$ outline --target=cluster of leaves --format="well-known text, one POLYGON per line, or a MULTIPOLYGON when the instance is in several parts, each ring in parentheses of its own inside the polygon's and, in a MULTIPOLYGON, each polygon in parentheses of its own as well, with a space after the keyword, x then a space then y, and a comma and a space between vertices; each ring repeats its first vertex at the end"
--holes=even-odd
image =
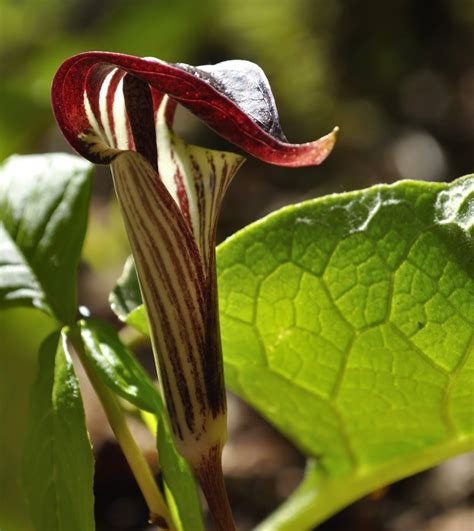
MULTIPOLYGON (((474 424, 472 376, 474 372, 473 340, 474 332, 474 177, 465 177, 451 184, 408 182, 319 199, 288 207, 237 233, 218 248, 221 322, 227 384, 300 447, 308 457, 308 472, 302 485, 274 515, 260 525, 261 529, 301 529, 311 527, 354 499, 382 485, 428 467, 473 447, 474 424)), ((33 522, 38 530, 93 529, 93 459, 85 425, 81 396, 70 350, 79 342, 84 348, 85 363, 113 393, 158 418, 157 443, 168 501, 178 528, 203 529, 196 488, 187 466, 176 453, 169 436, 160 394, 112 327, 95 319, 77 319, 76 275, 87 222, 92 165, 76 157, 60 154, 9 158, 0 169, 0 307, 30 306, 49 314, 58 328, 40 345, 38 377, 31 389, 27 437, 24 446, 24 484, 33 522)), ((128 264, 110 300, 119 319, 147 334, 147 325, 132 262, 128 264)))
POLYGON ((156 414, 159 431, 157 442, 167 495, 173 498, 169 505, 175 510, 175 520, 185 529, 203 529, 199 500, 193 479, 187 466, 176 452, 168 432, 161 396, 146 373, 119 339, 115 330, 104 322, 82 319, 77 322, 76 275, 87 224, 92 172, 92 164, 73 156, 60 154, 40 156, 12 157, 3 164, 0 175, 0 307, 30 306, 46 312, 56 322, 57 330, 45 339, 39 349, 39 365, 37 379, 31 389, 28 427, 24 451, 24 490, 29 503, 32 521, 38 530, 69 530, 86 531, 94 528, 92 484, 93 480, 93 458, 86 428, 81 396, 72 361, 72 344, 80 338, 88 363, 97 375, 112 391, 138 408, 156 414))

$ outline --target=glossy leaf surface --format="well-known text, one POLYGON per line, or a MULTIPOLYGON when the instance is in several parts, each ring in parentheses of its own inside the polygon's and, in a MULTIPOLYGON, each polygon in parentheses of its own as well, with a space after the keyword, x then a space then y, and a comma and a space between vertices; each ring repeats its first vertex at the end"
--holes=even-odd
POLYGON ((22 305, 36 307, 54 316, 58 321, 70 324, 74 319, 76 308, 76 273, 86 228, 90 190, 91 164, 77 157, 64 154, 12 156, 0 166, 0 306, 6 307, 22 305))
POLYGON ((104 322, 96 320, 81 321, 81 336, 84 343, 85 352, 94 368, 96 373, 100 375, 101 379, 117 394, 139 408, 151 412, 162 411, 162 401, 153 383, 143 368, 133 355, 122 343, 113 327, 104 322))
POLYGON ((95 529, 93 505, 93 455, 85 424, 85 420, 79 386, 67 348, 65 337, 55 332, 45 340, 40 348, 38 377, 31 390, 28 429, 24 454, 24 469, 23 480, 33 522, 37 531, 90 531, 95 529))
POLYGON ((172 495, 175 512, 183 529, 192 529, 198 531, 203 528, 200 502, 194 479, 187 464, 176 451, 168 430, 166 416, 162 399, 160 394, 150 378, 131 352, 123 345, 114 329, 106 323, 98 321, 86 320, 81 322, 81 336, 84 343, 85 351, 100 378, 114 392, 139 408, 155 414, 158 420, 158 435, 157 442, 159 457, 165 483, 168 489, 167 497, 172 495))

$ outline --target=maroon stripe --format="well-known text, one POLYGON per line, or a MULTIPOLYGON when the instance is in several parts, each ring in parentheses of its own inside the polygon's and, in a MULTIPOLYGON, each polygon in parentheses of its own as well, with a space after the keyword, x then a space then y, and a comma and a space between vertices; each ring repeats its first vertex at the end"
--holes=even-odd
MULTIPOLYGON (((205 273, 203 269, 202 259, 196 244, 193 234, 183 218, 174 200, 161 180, 155 184, 162 190, 154 189, 152 191, 159 202, 162 202, 165 208, 160 212, 166 225, 170 227, 178 241, 183 240, 184 244, 182 247, 185 252, 182 255, 194 286, 196 286, 199 309, 202 313, 205 307, 205 273)), ((175 257, 174 250, 173 246, 173 254, 175 257)))
POLYGON ((201 169, 195 158, 191 153, 189 157, 193 173, 193 182, 196 193, 198 213, 199 213, 199 219, 200 243, 206 265, 206 274, 208 265, 207 254, 205 248, 205 187, 201 169))
MULTIPOLYGON (((220 353, 220 338, 217 328, 215 277, 212 268, 208 273, 208 277, 203 284, 196 284, 197 279, 193 273, 199 274, 199 269, 191 258, 193 252, 186 243, 189 230, 183 219, 175 216, 176 205, 161 181, 162 193, 158 193, 150 176, 145 175, 150 190, 146 191, 141 187, 137 188, 140 204, 136 206, 134 194, 129 199, 140 220, 140 211, 146 208, 147 213, 154 221, 172 262, 176 264, 178 276, 186 278, 176 255, 175 246, 171 244, 162 224, 167 222, 177 241, 184 241, 183 250, 184 266, 189 280, 195 289, 197 297, 207 291, 205 311, 201 314, 205 319, 205 328, 206 348, 199 348, 197 353, 203 369, 208 405, 215 416, 225 410, 225 399, 222 381, 222 365, 220 353), (163 208, 159 216, 155 216, 156 209, 152 208, 150 203, 162 204, 163 208)), ((150 288, 152 300, 148 301, 163 317, 162 326, 165 336, 164 340, 170 357, 183 406, 187 424, 193 426, 189 413, 193 414, 188 403, 188 395, 181 387, 185 382, 177 356, 175 345, 170 345, 171 329, 167 313, 153 284, 150 288)), ((169 283, 169 276, 163 273, 163 264, 155 248, 145 243, 153 239, 146 226, 136 225, 137 234, 141 231, 145 236, 144 245, 148 245, 154 267, 160 272, 161 282, 169 283)), ((187 361, 191 363, 191 373, 197 371, 197 360, 191 354, 187 361)), ((217 190, 214 183, 213 192, 221 196, 225 187, 224 178, 217 190)), ((189 292, 184 298, 191 316, 195 316, 194 307, 190 307, 189 292)), ((137 179, 138 170, 134 164, 130 169, 131 178, 137 179)), ((143 263, 145 279, 150 276, 149 263, 143 263)), ((180 329, 181 339, 184 345, 190 345, 189 336, 183 336, 180 329)), ((215 229, 217 216, 213 216, 211 230, 215 229)), ((199 402, 203 408, 204 397, 201 390, 199 402)), ((211 259, 214 255, 213 247, 208 249, 211 259)), ((201 340, 196 336, 196 344, 204 346, 201 340)), ((123 179, 123 183, 129 194, 127 186, 128 179, 123 179)), ((174 292, 166 290, 172 301, 174 292)), ((176 315, 180 316, 179 308, 175 308, 176 315)))
POLYGON ((179 169, 176 159, 175 151, 175 147, 173 139, 171 137, 170 142, 170 155, 173 162, 175 166, 174 180, 176 185, 177 193, 178 200, 181 212, 184 218, 188 224, 190 229, 192 230, 192 222, 189 209, 189 203, 183 180, 183 177, 179 169))
MULTIPOLYGON (((183 253, 185 270, 182 269, 180 262, 176 253, 176 248, 163 229, 163 241, 169 254, 171 259, 177 270, 178 276, 185 278, 188 272, 189 284, 197 288, 195 298, 189 295, 189 289, 185 298, 187 307, 193 318, 197 320, 196 309, 192 306, 190 301, 197 299, 198 306, 197 310, 201 316, 205 305, 201 302, 202 288, 201 279, 193 275, 190 265, 194 265, 193 260, 183 253)), ((148 207, 148 215, 153 218, 162 227, 161 221, 155 212, 155 205, 163 203, 165 207, 160 212, 165 218, 165 223, 172 232, 176 242, 185 240, 182 229, 176 222, 176 218, 168 217, 167 205, 162 201, 162 197, 154 187, 150 187, 150 192, 154 199, 152 207, 149 202, 149 196, 140 188, 137 190, 143 202, 143 206, 148 207)), ((137 177, 136 169, 134 167, 131 172, 137 177)), ((182 248, 186 251, 189 247, 185 244, 182 248)), ((151 240, 153 239, 152 235, 149 235, 151 240)), ((182 287, 187 287, 187 283, 182 287)))
POLYGON ((144 156, 154 169, 158 172, 157 163, 157 148, 152 96, 150 90, 149 85, 132 75, 128 74, 124 77, 123 84, 123 92, 125 100, 125 105, 134 140, 136 151, 144 156))
MULTIPOLYGON (((155 216, 153 211, 148 202, 148 198, 141 188, 138 191, 142 202, 139 206, 147 210, 148 217, 153 219, 155 224, 159 230, 163 241, 173 263, 177 266, 178 272, 178 276, 184 278, 184 274, 178 261, 173 244, 169 239, 159 219, 155 216)), ((190 335, 187 327, 180 327, 180 337, 183 342, 189 346, 190 353, 187 358, 192 368, 191 372, 195 377, 197 398, 201 406, 201 411, 204 415, 206 409, 205 404, 204 393, 200 384, 200 377, 197 365, 197 360, 191 353, 193 349, 190 335)), ((153 260, 153 266, 157 269, 164 280, 163 284, 170 300, 179 300, 170 277, 161 259, 161 255, 154 246, 147 244, 147 247, 153 260)), ((194 339, 201 358, 203 357, 204 349, 204 323, 196 322, 198 319, 195 309, 191 304, 192 296, 188 289, 184 297, 184 301, 186 305, 190 319, 198 325, 198 330, 192 329, 194 339)), ((179 322, 184 322, 184 315, 180 306, 176 305, 175 308, 179 322)), ((145 223, 140 228, 145 233, 146 239, 146 243, 152 241, 152 236, 147 229, 145 223)), ((183 283, 180 288, 186 287, 186 283, 183 283)), ((138 211, 138 207, 133 203, 136 211, 138 211)), ((134 202, 131 196, 129 201, 134 202)), ((193 282, 192 275, 189 280, 193 282)))
MULTIPOLYGON (((204 394, 199 382, 200 381, 196 359, 190 354, 187 359, 191 363, 192 371, 196 376, 196 391, 198 400, 201 406, 201 411, 204 415, 206 411, 204 394)), ((155 250, 152 246, 148 245, 148 248, 151 252, 155 266, 161 271, 161 275, 165 277, 165 288, 166 288, 171 300, 176 299, 176 293, 172 291, 171 294, 167 287, 171 285, 170 280, 167 274, 163 275, 163 269, 161 261, 159 260, 160 256, 157 256, 155 250)), ((171 336, 171 328, 166 317, 166 312, 160 303, 160 299, 154 288, 148 284, 146 285, 154 290, 154 299, 151 303, 158 304, 160 312, 166 320, 167 336, 171 336)), ((196 343, 198 347, 198 352, 201 353, 204 345, 203 338, 195 337, 196 343)), ((191 353, 191 347, 189 335, 185 339, 182 334, 182 329, 180 328, 181 339, 183 343, 188 345, 191 353)), ((167 342, 169 351, 177 357, 176 349, 167 342)), ((151 238, 144 224, 141 228, 146 233, 146 241, 150 241, 151 238)), ((157 226, 162 236, 165 236, 162 225, 158 221, 157 226)), ((138 209, 129 194, 129 202, 132 203, 136 213, 138 209)), ((146 197, 141 196, 145 202, 142 206, 149 207, 146 201, 146 197)), ((175 365, 174 368, 182 374, 182 369, 175 365)), ((187 402, 186 397, 182 396, 183 401, 187 402)), ((145 274, 150 274, 149 269, 145 274)), ((183 318, 182 313, 179 317, 183 318)))
MULTIPOLYGON (((194 413, 189 391, 180 362, 180 357, 176 347, 176 343, 173 339, 173 334, 165 307, 162 305, 159 291, 157 291, 153 282, 146 283, 147 288, 144 292, 145 302, 148 308, 155 308, 159 317, 159 324, 165 344, 167 358, 171 363, 174 377, 182 405, 185 422, 189 430, 193 432, 194 426, 194 413), (151 293, 151 299, 147 300, 149 290, 151 293)), ((151 277, 151 272, 149 267, 145 260, 141 260, 137 265, 137 269, 141 277, 145 282, 151 277)), ((159 344, 156 328, 152 327, 151 332, 155 340, 155 344, 159 344)), ((140 254, 144 254, 136 240, 135 247, 140 254)), ((161 356, 160 374, 164 363, 163 359, 161 356)), ((170 398, 173 396, 170 389, 170 398)), ((176 417, 178 424, 179 419, 176 417)))
POLYGON ((222 205, 223 199, 226 191, 228 187, 230 181, 228 176, 234 174, 234 169, 232 168, 229 174, 228 165, 226 161, 224 161, 222 172, 224 176, 221 180, 220 178, 219 186, 215 194, 215 204, 212 222, 211 224, 210 235, 211 233, 210 241, 215 242, 215 237, 217 230, 217 224, 222 205))
POLYGON ((190 274, 198 289, 200 308, 204 309, 204 301, 205 295, 202 290, 205 285, 205 274, 203 270, 202 258, 196 244, 192 231, 184 219, 179 208, 162 181, 157 176, 157 180, 153 184, 152 191, 156 197, 165 207, 160 213, 163 217, 166 225, 170 227, 174 233, 178 235, 178 241, 183 239, 184 243, 183 247, 185 251, 182 255, 188 269, 195 274, 190 274), (176 227, 179 231, 177 234, 176 227))
POLYGON ((160 370, 161 381, 165 398, 166 405, 169 412, 168 416, 171 422, 171 425, 174 433, 182 440, 184 439, 182 430, 178 420, 178 416, 172 392, 166 367, 162 356, 160 352, 158 352, 158 358, 160 370))
POLYGON ((99 131, 94 132, 105 139, 106 139, 105 132, 101 117, 100 108, 100 92, 105 79, 114 67, 112 66, 102 64, 90 69, 85 84, 85 88, 92 112, 99 127, 99 131))
MULTIPOLYGON (((179 326, 180 339, 188 348, 189 353, 186 359, 191 366, 191 372, 194 378, 196 389, 196 396, 197 400, 201 406, 201 413, 205 414, 206 408, 204 392, 200 383, 201 376, 198 369, 197 360, 192 354, 194 350, 192 343, 192 339, 194 340, 199 357, 202 358, 204 350, 204 331, 203 324, 198 324, 199 331, 193 328, 190 332, 194 332, 193 337, 191 338, 189 329, 184 326, 179 326)), ((170 300, 179 300, 177 293, 173 288, 173 284, 157 250, 152 244, 146 244, 153 261, 153 265, 158 271, 163 281, 163 287, 166 291, 170 300)), ((190 306, 189 301, 190 295, 184 297, 185 303, 189 311, 191 321, 196 322, 196 315, 194 309, 190 306)), ((176 304, 174 307, 178 323, 184 322, 184 315, 180 306, 176 304)), ((145 234, 147 241, 151 241, 151 235, 144 225, 140 228, 145 234)), ((166 237, 160 225, 160 233, 163 239, 166 237)), ((160 223, 156 221, 157 227, 160 223)), ((145 209, 148 206, 143 205, 145 209)))
MULTIPOLYGON (((211 196, 214 197, 216 178, 216 170, 214 161, 212 157, 208 153, 207 159, 210 169, 209 187, 211 192, 211 196)), ((224 180, 225 176, 221 178, 224 180)))
MULTIPOLYGON (((207 396, 209 407, 213 414, 214 418, 226 411, 226 403, 223 370, 223 363, 219 322, 217 292, 217 285, 214 267, 210 271, 208 295, 208 311, 206 312, 207 320, 206 327, 208 332, 206 336, 207 342, 207 351, 208 355, 205 357, 203 366, 205 377, 207 396)), ((215 249, 212 247, 210 259, 215 261, 215 249)))
MULTIPOLYGON (((152 299, 145 302, 157 310, 160 318, 160 325, 163 330, 163 339, 166 345, 168 356, 172 364, 175 378, 182 400, 189 429, 193 430, 194 417, 188 388, 183 374, 184 372, 181 366, 179 353, 176 345, 177 341, 171 341, 174 337, 166 308, 162 303, 160 293, 156 288, 154 281, 149 281, 152 277, 151 271, 148 263, 143 259, 137 262, 137 268, 143 268, 144 280, 149 282, 145 283, 146 288, 143 295, 147 296, 147 290, 152 291, 152 299)), ((141 246, 142 239, 138 238, 138 231, 143 231, 143 227, 132 235, 136 238, 135 245, 137 250, 144 259, 145 255, 141 246)), ((140 220, 139 214, 128 191, 124 187, 123 191, 128 197, 128 204, 138 216, 140 220)), ((133 227, 127 213, 126 215, 128 223, 133 227)), ((154 327, 151 333, 156 334, 154 327)), ((146 247, 150 248, 149 243, 146 247)))
MULTIPOLYGON (((178 104, 173 100, 168 97, 166 103, 163 103, 163 100, 166 94, 158 90, 150 85, 153 103, 154 120, 155 124, 155 130, 157 125, 158 117, 161 105, 165 105, 165 120, 167 124, 171 129, 174 118, 176 108, 178 104)), ((158 161, 160 154, 158 149, 158 151, 158 161)))
POLYGON ((121 69, 117 69, 112 76, 110 81, 106 98, 106 111, 108 116, 110 127, 112 133, 113 147, 117 148, 118 144, 117 137, 115 129, 115 122, 113 109, 117 90, 119 84, 121 80, 125 74, 121 69))

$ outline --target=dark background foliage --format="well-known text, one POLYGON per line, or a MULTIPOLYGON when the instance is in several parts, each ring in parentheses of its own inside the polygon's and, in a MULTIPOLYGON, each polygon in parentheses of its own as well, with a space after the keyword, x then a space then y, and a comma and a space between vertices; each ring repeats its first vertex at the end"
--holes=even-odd
MULTIPOLYGON (((249 159, 230 189, 221 218, 220 239, 282 205, 317 196, 405 178, 448 181, 474 170, 474 3, 470 0, 403 0, 383 2, 372 0, 143 0, 132 2, 121 0, 0 0, 0 160, 15 152, 24 153, 69 150, 53 122, 48 91, 54 71, 65 58, 77 52, 95 49, 115 51, 198 65, 242 57, 260 64, 271 81, 285 132, 291 141, 309 141, 340 125, 341 131, 334 153, 321 167, 289 170, 273 167, 249 159)), ((473 496, 472 461, 461 458, 433 471, 405 481, 361 501, 323 525, 322 529, 387 530, 420 529, 439 531, 467 529, 473 514, 468 505, 473 496)), ((231 496, 241 529, 250 528, 289 493, 301 477, 303 457, 234 397, 230 398, 230 441, 225 460, 231 496)), ((18 531, 31 529, 23 507, 17 476, 27 390, 34 373, 36 337, 41 337, 49 325, 29 312, 16 311, 0 314, 2 349, 25 360, 18 378, 18 394, 15 412, 7 409, 8 399, 0 393, 0 423, 13 427, 0 438, 0 478, 4 491, 0 505, 0 515, 18 531)), ((100 170, 96 178, 91 219, 80 276, 81 301, 97 315, 111 319, 106 297, 119 273, 128 250, 107 172, 100 170)), ((84 385, 89 425, 97 457, 96 486, 98 526, 101 530, 142 529, 145 521, 145 508, 90 390, 84 385)), ((179 117, 179 129, 187 140, 212 147, 231 149, 184 111, 179 117)), ((137 427, 136 432, 147 452, 152 456, 153 442, 137 427)), ((146 351, 142 359, 154 370, 146 351)))

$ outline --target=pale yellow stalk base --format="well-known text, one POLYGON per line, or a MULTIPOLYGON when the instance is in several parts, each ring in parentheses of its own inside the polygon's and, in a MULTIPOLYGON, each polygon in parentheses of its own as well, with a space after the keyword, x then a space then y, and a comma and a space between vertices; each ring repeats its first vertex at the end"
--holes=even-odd
POLYGON ((125 414, 116 397, 98 377, 91 365, 85 353, 81 338, 77 335, 70 334, 69 338, 93 387, 99 398, 111 427, 123 452, 135 478, 144 497, 150 512, 150 522, 162 529, 174 530, 173 522, 167 506, 154 478, 150 468, 146 460, 131 433, 127 423, 125 414))

